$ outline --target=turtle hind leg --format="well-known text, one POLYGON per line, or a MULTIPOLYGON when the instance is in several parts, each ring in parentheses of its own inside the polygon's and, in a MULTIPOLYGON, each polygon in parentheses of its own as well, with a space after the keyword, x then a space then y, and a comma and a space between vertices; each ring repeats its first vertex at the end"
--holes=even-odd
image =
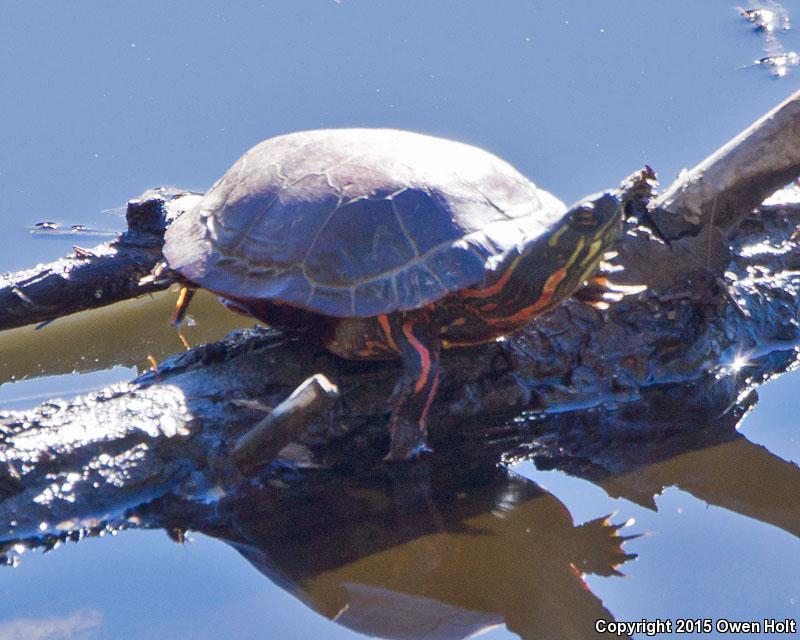
POLYGON ((429 450, 427 443, 427 422, 430 408, 437 391, 439 379, 439 359, 442 341, 429 336, 423 325, 407 319, 391 323, 391 337, 398 350, 403 363, 403 372, 395 387, 393 395, 393 406, 389 424, 391 440, 389 453, 384 457, 388 461, 407 460, 429 450))

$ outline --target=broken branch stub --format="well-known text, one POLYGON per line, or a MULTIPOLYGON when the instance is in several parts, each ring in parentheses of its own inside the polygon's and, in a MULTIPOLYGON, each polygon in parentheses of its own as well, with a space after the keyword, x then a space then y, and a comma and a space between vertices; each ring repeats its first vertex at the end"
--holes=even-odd
POLYGON ((0 275, 0 330, 46 321, 85 309, 96 308, 164 288, 157 284, 139 285, 139 279, 151 270, 160 258, 164 227, 163 198, 131 201, 128 206, 128 230, 113 240, 89 249, 76 248, 74 254, 57 261, 14 274, 0 275))
POLYGON ((338 397, 338 388, 322 374, 316 374, 307 379, 287 398, 239 439, 233 447, 232 460, 240 472, 246 476, 252 476, 260 469, 270 464, 291 441, 304 433, 311 418, 331 407, 338 397))

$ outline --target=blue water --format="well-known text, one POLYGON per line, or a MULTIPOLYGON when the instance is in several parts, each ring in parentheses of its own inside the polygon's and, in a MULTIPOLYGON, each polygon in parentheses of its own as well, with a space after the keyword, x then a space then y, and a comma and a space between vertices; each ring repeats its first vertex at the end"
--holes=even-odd
MULTIPOLYGON (((144 2, 112 4, 97 1, 1 3, 0 16, 0 271, 18 269, 62 255, 81 238, 33 238, 26 229, 42 219, 112 229, 125 225, 116 208, 145 189, 166 183, 203 191, 246 149, 267 136, 318 127, 390 126, 445 136, 482 146, 507 159, 542 186, 568 202, 608 186, 648 162, 667 184, 682 167, 691 166, 799 87, 800 72, 777 81, 757 67, 739 68, 762 56, 762 43, 727 0, 536 2, 310 0, 306 2, 144 2)), ((196 534, 194 543, 180 547, 159 532, 128 532, 25 557, 18 568, 0 571, 0 638, 349 638, 358 635, 312 612, 261 575, 228 546, 196 534)), ((650 533, 626 546, 640 558, 623 566, 626 578, 588 577, 589 586, 618 619, 705 617, 800 619, 800 549, 796 538, 780 529, 704 503, 679 488, 666 488, 654 513, 624 499, 612 499, 591 483, 523 464, 516 470, 544 486, 568 507, 576 524, 616 510, 616 521, 635 520, 625 531, 650 533)), ((785 460, 800 460, 798 374, 790 374, 762 388, 760 403, 743 424, 743 433, 785 460)), ((0 408, 35 404, 29 397, 56 388, 59 396, 84 390, 88 379, 47 368, 52 353, 27 342, 24 356, 31 369, 59 378, 0 387, 0 408)), ((101 358, 91 386, 132 377, 131 364, 101 358)), ((788 49, 800 49, 800 36, 794 31, 781 36, 788 49)), ((498 628, 484 638, 515 637, 498 628)), ((112 340, 99 332, 94 341, 112 340)))

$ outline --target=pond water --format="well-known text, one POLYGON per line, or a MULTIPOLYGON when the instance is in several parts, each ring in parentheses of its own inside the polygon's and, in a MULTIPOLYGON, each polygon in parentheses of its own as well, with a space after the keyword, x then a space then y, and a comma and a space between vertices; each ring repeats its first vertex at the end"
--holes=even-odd
MULTIPOLYGON (((215 3, 202 1, 163 3, 148 1, 112 6, 100 2, 2 3, 0 18, 0 271, 15 270, 61 256, 74 244, 91 245, 95 239, 67 236, 33 237, 27 229, 42 219, 103 229, 123 228, 120 205, 151 186, 169 184, 203 191, 246 149, 263 138, 293 130, 346 126, 390 126, 450 137, 488 148, 567 202, 616 183, 645 162, 654 167, 665 184, 797 89, 800 70, 778 80, 751 62, 764 56, 764 42, 726 1, 600 2, 339 1, 215 3)), ((403 580, 378 582, 368 593, 355 586, 374 566, 424 572, 425 562, 438 562, 452 599, 424 600, 432 618, 466 630, 494 624, 484 637, 587 637, 570 626, 608 612, 619 620, 664 619, 800 620, 800 519, 790 497, 758 495, 770 467, 753 462, 764 450, 744 441, 692 454, 643 473, 664 481, 653 510, 588 481, 524 463, 468 492, 455 520, 481 531, 465 538, 409 520, 425 534, 399 541, 372 530, 367 553, 328 567, 322 559, 297 560, 327 551, 320 540, 285 542, 296 556, 270 568, 254 553, 197 533, 191 544, 177 545, 162 532, 129 531, 22 557, 19 567, 0 569, 0 638, 352 638, 362 629, 400 637, 396 626, 364 618, 391 611, 400 619, 413 607, 398 596, 403 580), (592 543, 599 559, 615 549, 597 531, 582 538, 575 526, 612 514, 623 535, 648 534, 625 543, 625 552, 639 555, 619 567, 625 576, 586 575, 587 589, 568 571, 571 545, 592 543), (342 584, 365 605, 330 622, 342 584), (280 587, 290 578, 314 610, 280 587), (447 565, 441 549, 459 549, 460 564, 447 565), (503 595, 505 611, 492 607, 487 591, 503 595), (737 487, 721 499, 717 487, 737 487)), ((147 356, 163 357, 182 348, 173 330, 151 318, 168 315, 173 298, 163 295, 85 316, 62 319, 40 330, 29 328, 0 335, 0 409, 31 407, 47 397, 79 393, 130 377, 147 366, 147 356)), ((746 438, 769 449, 775 464, 800 459, 800 373, 790 373, 760 388, 760 401, 740 426, 746 438)), ((193 344, 218 338, 243 322, 202 297, 187 336, 193 344)), ((793 30, 778 35, 786 51, 800 50, 800 35, 793 30)), ((358 537, 342 521, 333 538, 358 537)))

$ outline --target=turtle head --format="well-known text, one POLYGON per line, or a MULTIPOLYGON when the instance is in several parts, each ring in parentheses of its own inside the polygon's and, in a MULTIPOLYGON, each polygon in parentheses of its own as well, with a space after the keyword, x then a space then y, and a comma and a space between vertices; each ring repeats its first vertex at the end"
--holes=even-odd
POLYGON ((566 216, 567 222, 573 233, 583 237, 587 240, 600 239, 613 232, 619 233, 623 217, 623 204, 619 197, 612 192, 605 192, 585 199, 573 206, 566 216))
POLYGON ((608 191, 588 197, 575 204, 565 215, 563 237, 559 243, 563 246, 575 248, 573 257, 581 266, 591 264, 591 268, 579 270, 591 271, 604 253, 612 247, 621 233, 624 210, 623 202, 618 193, 612 191, 608 191))
POLYGON ((563 217, 560 223, 546 239, 547 247, 541 254, 543 263, 549 264, 554 273, 558 274, 560 298, 568 297, 583 285, 596 269, 604 254, 612 249, 622 230, 623 212, 623 203, 617 192, 608 191, 585 198, 574 205, 563 217))
MULTIPOLYGON (((587 197, 575 204, 552 225, 546 233, 524 247, 518 262, 527 281, 523 284, 517 279, 518 288, 527 290, 536 301, 532 307, 539 313, 567 299, 584 286, 594 273, 606 254, 614 249, 616 242, 622 233, 623 223, 628 211, 635 217, 641 209, 645 211, 651 197, 655 177, 651 169, 647 167, 623 182, 620 187, 587 197)), ((638 292, 640 287, 632 287, 638 292)))
POLYGON ((624 179, 618 188, 587 197, 575 204, 565 216, 566 221, 573 233, 573 241, 577 242, 581 236, 587 241, 599 240, 606 245, 613 244, 621 232, 623 219, 627 218, 629 210, 634 217, 639 212, 646 209, 653 196, 656 179, 655 173, 648 165, 624 179))

